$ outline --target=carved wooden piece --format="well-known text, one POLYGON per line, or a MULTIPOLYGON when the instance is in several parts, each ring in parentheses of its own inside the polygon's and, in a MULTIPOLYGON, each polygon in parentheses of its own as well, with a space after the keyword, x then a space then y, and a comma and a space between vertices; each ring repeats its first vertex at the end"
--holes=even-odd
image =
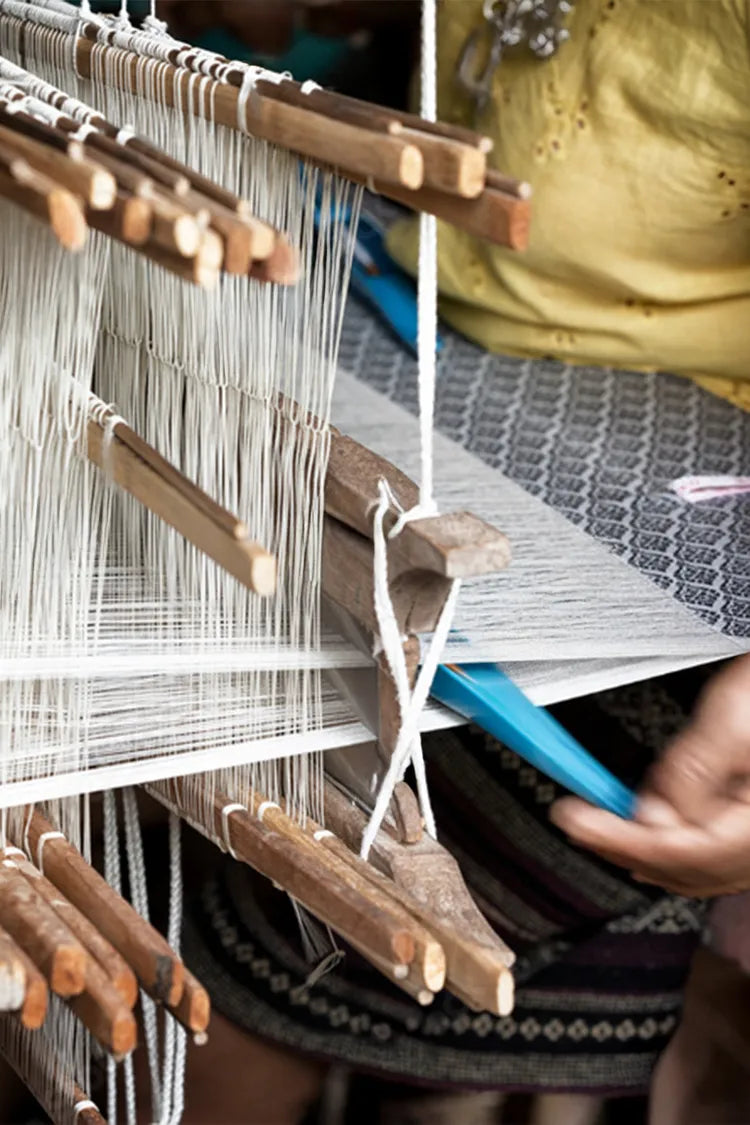
MULTIPOLYGON (((403 845, 381 830, 370 854, 370 862, 392 878, 395 884, 408 893, 412 911, 429 927, 444 947, 447 960, 447 987, 478 1008, 504 1016, 512 1009, 513 981, 510 969, 515 956, 490 927, 468 893, 455 860, 440 844, 426 837, 418 844, 403 845)), ((358 851, 367 821, 367 816, 331 784, 326 783, 326 823, 354 850, 358 851)))
POLYGON ((265 597, 275 589, 276 570, 274 557, 251 540, 246 526, 212 500, 122 422, 115 425, 111 443, 104 456, 104 427, 92 418, 88 425, 88 456, 118 484, 246 586, 265 597))
POLYGON ((22 1007, 24 1002, 26 989, 26 973, 24 961, 19 954, 18 946, 7 932, 0 929, 0 1012, 10 1012, 19 1011, 22 1007))

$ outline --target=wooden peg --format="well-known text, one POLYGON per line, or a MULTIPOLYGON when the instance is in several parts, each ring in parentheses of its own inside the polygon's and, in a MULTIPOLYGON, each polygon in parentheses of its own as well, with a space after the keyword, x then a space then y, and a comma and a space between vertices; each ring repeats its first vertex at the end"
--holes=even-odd
MULTIPOLYGON (((159 247, 170 253, 183 258, 192 259, 197 257, 202 246, 204 229, 207 213, 200 218, 186 209, 185 202, 178 197, 172 198, 151 184, 144 188, 141 194, 152 206, 152 229, 149 245, 159 247)), ((204 253, 203 266, 212 265, 214 261, 206 262, 204 253)), ((218 270, 221 264, 220 260, 214 268, 218 270)))
POLYGON ((72 1110, 74 1117, 73 1125, 108 1125, 98 1108, 83 1090, 76 1086, 74 1089, 74 1099, 72 1110))
POLYGON ((273 283, 287 286, 295 284, 299 278, 299 265, 296 253, 284 237, 280 234, 276 239, 275 245, 270 255, 262 261, 254 261, 248 275, 258 281, 273 283))
POLYGON ((133 969, 142 987, 157 1000, 176 1005, 181 998, 184 979, 184 965, 160 934, 111 888, 99 874, 68 841, 55 835, 51 824, 36 810, 27 810, 29 847, 32 855, 38 855, 43 835, 43 867, 45 874, 98 929, 133 969))
POLYGON ((0 144, 26 160, 31 167, 48 176, 52 181, 69 190, 82 199, 85 204, 93 210, 108 210, 114 203, 116 191, 115 179, 107 170, 84 157, 82 145, 71 141, 65 153, 0 125, 0 144))
POLYGON ((415 975, 413 965, 407 966, 395 965, 387 962, 370 951, 353 943, 350 943, 355 950, 395 985, 410 996, 421 1006, 429 1006, 434 1000, 434 993, 425 987, 422 979, 415 975))
POLYGON ((182 1026, 192 1034, 194 1044, 203 1046, 207 1040, 206 1032, 209 1025, 211 1009, 209 994, 196 978, 186 969, 185 974, 183 994, 177 1006, 167 1006, 167 1009, 182 1026))
POLYGON ((0 150, 0 194, 50 227, 58 241, 64 248, 74 252, 82 249, 86 241, 88 229, 82 206, 77 197, 42 174, 31 168, 25 161, 11 158, 7 165, 4 160, 5 153, 0 150))
POLYGON ((49 990, 44 976, 23 949, 19 945, 18 954, 24 965, 26 977, 25 993, 23 1003, 18 1013, 18 1017, 22 1026, 28 1030, 38 1030, 43 1024, 47 1014, 49 990))
POLYGON ((22 875, 17 866, 11 859, 2 859, 0 863, 0 924, 29 956, 44 975, 52 991, 65 998, 79 994, 84 988, 87 957, 85 950, 55 912, 44 901, 22 875))
POLYGON ((15 862, 21 873, 40 896, 60 917, 71 932, 94 959, 109 979, 124 1004, 132 1010, 138 997, 138 987, 135 975, 130 967, 113 946, 102 935, 86 916, 81 913, 25 856, 21 850, 15 847, 5 849, 5 856, 15 862))
POLYGON ((90 958, 86 968, 85 990, 69 1001, 70 1007, 76 1016, 103 1047, 118 1059, 127 1055, 135 1048, 137 1040, 137 1024, 131 1008, 126 1004, 108 976, 97 962, 90 958))
POLYGON ((118 188, 115 204, 108 212, 87 212, 88 224, 109 237, 135 247, 143 246, 150 239, 152 228, 153 210, 150 202, 142 197, 130 194, 118 188))
POLYGON ((118 484, 244 585, 261 596, 268 596, 274 592, 276 583, 276 566, 274 557, 251 540, 247 526, 213 501, 122 422, 115 425, 105 464, 103 451, 104 427, 100 421, 90 419, 88 425, 88 456, 118 484))
POLYGON ((19 955, 18 947, 8 933, 0 928, 0 1012, 13 1012, 18 1011, 23 1007, 26 989, 26 974, 24 962, 19 955))
POLYGON ((424 164, 424 186, 453 195, 473 199, 477 198, 485 188, 486 155, 480 148, 446 136, 425 132, 420 129, 407 127, 402 129, 400 136, 406 141, 412 142, 421 152, 424 164))

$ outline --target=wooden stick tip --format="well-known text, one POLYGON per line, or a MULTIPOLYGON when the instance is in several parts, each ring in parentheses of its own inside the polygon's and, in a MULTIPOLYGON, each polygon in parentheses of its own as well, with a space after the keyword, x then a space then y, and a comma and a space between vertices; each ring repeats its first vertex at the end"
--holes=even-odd
POLYGON ((261 596, 266 597, 273 595, 276 589, 277 575, 276 557, 262 550, 254 556, 251 566, 251 581, 253 590, 261 596))
POLYGON ((505 970, 500 975, 497 987, 496 1010, 496 1014, 503 1018, 512 1012, 514 1005, 514 979, 512 974, 509 970, 505 970))
POLYGON ((422 187, 424 180, 424 161, 422 153, 416 145, 409 144, 404 146, 399 164, 399 177, 402 184, 412 190, 417 190, 422 187))
POLYGON ((92 177, 90 191, 89 205, 94 210, 108 210, 113 207, 117 196, 117 183, 111 173, 104 169, 98 169, 92 177))
POLYGON ((77 945, 59 945, 55 951, 51 967, 49 981, 52 990, 57 994, 63 997, 77 996, 83 992, 85 987, 87 955, 82 947, 77 945))
POLYGON ((396 964, 401 965, 409 965, 414 960, 415 954, 415 946, 413 935, 407 931, 403 930, 396 933, 393 938, 392 945, 393 954, 396 964))

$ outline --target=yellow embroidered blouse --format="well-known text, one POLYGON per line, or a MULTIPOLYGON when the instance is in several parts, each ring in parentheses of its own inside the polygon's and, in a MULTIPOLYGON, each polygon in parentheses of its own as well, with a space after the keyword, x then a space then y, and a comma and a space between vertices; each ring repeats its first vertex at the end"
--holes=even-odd
MULTIPOLYGON (((443 315, 461 331, 492 350, 525 355, 552 355, 568 361, 704 375, 713 388, 750 402, 750 15, 746 0, 578 0, 569 20, 570 39, 551 60, 539 61, 526 52, 506 59, 495 75, 492 103, 477 125, 496 142, 492 160, 499 168, 531 183, 534 189, 531 239, 528 251, 517 255, 440 224, 440 283, 443 315)), ((468 32, 482 24, 481 0, 442 0, 439 31, 440 117, 472 125, 471 104, 455 85, 456 60, 468 32)), ((396 225, 390 236, 391 252, 410 269, 416 260, 417 226, 412 221, 396 225)))

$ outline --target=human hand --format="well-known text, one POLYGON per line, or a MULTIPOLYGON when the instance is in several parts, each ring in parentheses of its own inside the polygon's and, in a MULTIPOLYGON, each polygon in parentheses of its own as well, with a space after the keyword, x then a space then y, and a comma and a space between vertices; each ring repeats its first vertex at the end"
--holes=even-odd
POLYGON ((551 811, 552 820, 577 844, 590 848, 607 860, 631 870, 635 879, 690 897, 707 897, 750 889, 750 657, 742 657, 728 666, 709 683, 687 728, 673 740, 648 777, 639 797, 636 819, 628 822, 572 796, 556 802, 551 811))

